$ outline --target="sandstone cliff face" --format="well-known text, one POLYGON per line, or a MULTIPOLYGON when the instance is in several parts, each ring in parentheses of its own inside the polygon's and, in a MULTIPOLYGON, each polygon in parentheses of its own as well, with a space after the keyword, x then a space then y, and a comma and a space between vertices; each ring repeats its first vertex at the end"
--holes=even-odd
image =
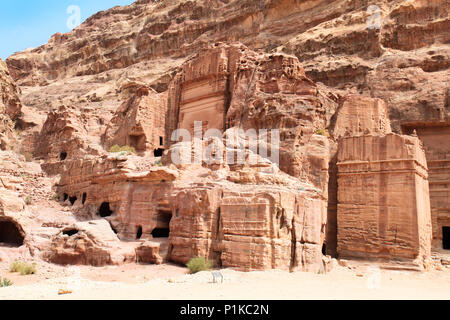
POLYGON ((336 88, 341 88, 383 99, 389 105, 389 114, 394 131, 400 132, 400 122, 420 119, 433 120, 449 119, 449 111, 446 96, 448 78, 449 36, 447 31, 450 23, 448 14, 449 6, 447 1, 437 1, 419 0, 417 1, 375 1, 359 2, 359 9, 339 15, 314 27, 292 39, 282 47, 285 52, 296 54, 301 62, 305 64, 305 68, 310 78, 336 88))
MULTIPOLYGON (((205 256, 212 260, 216 266, 250 270, 268 269, 272 268, 318 272, 322 267, 322 247, 325 239, 326 205, 321 192, 312 186, 279 171, 269 163, 232 169, 225 165, 186 165, 180 170, 174 166, 166 167, 150 164, 144 159, 134 156, 112 155, 107 158, 88 161, 67 160, 61 174, 62 178, 58 187, 58 192, 71 202, 73 212, 81 219, 106 219, 121 240, 134 241, 152 241, 160 244, 156 255, 150 251, 151 258, 143 256, 147 249, 137 247, 136 252, 138 261, 147 259, 159 263, 161 259, 184 264, 196 256, 205 256)), ((57 237, 55 246, 62 249, 61 254, 55 254, 55 259, 66 252, 86 260, 86 255, 70 249, 70 238, 57 237)))
POLYGON ((16 85, 10 76, 7 66, 1 59, 0 62, 0 150, 12 149, 16 149, 16 139, 14 131, 14 125, 13 121, 17 119, 20 115, 22 106, 19 98, 20 90, 16 85))
POLYGON ((139 0, 132 4, 98 13, 70 33, 54 35, 46 45, 8 57, 6 70, 0 64, 1 114, 7 120, 0 129, 2 150, 11 146, 13 120, 22 131, 22 148, 43 162, 44 172, 59 179, 56 191, 64 208, 74 214, 60 225, 51 227, 51 235, 26 231, 30 251, 43 252, 45 259, 59 263, 112 264, 133 260, 156 263, 168 260, 184 264, 195 255, 205 255, 218 266, 240 268, 245 270, 275 268, 318 272, 322 263, 322 253, 368 259, 397 259, 422 265, 430 254, 431 222, 434 248, 442 247, 443 227, 449 225, 449 175, 446 167, 450 154, 439 142, 447 138, 450 119, 448 80, 449 72, 448 0, 331 0, 309 1, 283 0, 167 0, 163 1, 139 0), (244 151, 245 165, 201 161, 187 165, 173 164, 170 156, 175 150, 188 148, 189 157, 196 142, 172 141, 172 130, 184 129, 193 134, 194 121, 202 121, 202 133, 218 128, 213 145, 224 142, 233 152, 246 143, 238 129, 279 129, 279 168, 266 159, 256 157, 250 144, 244 151), (124 244, 97 241, 104 233, 91 233, 72 223, 76 220, 106 219, 106 233, 115 232, 120 240, 133 241, 114 257, 110 253, 124 244), (134 146, 139 155, 108 153, 114 144, 134 146), (426 161, 417 138, 391 134, 415 134, 424 142, 426 161), (8 75, 8 71, 20 87, 23 109, 17 97, 20 93, 8 75), (395 187, 399 182, 406 185, 400 197, 395 187), (411 201, 400 210, 395 205, 407 198, 411 201), (68 227, 78 230, 76 234, 63 234, 68 227), (426 189, 429 166, 430 192, 426 189), (258 158, 256 164, 247 163, 250 158, 258 158), (361 167, 354 162, 370 163, 361 167))
POLYGON ((283 54, 267 54, 255 52, 240 44, 227 45, 218 43, 214 48, 202 51, 185 63, 170 85, 169 96, 167 140, 170 140, 172 131, 176 129, 187 129, 192 135, 195 121, 202 121, 203 133, 210 129, 222 131, 235 127, 243 130, 250 134, 248 130, 253 130, 257 134, 266 129, 269 137, 272 129, 278 131, 280 142, 278 148, 281 170, 293 176, 312 183, 326 194, 328 177, 328 139, 316 133, 325 132, 325 128, 329 126, 331 117, 338 103, 328 97, 329 91, 325 88, 318 86, 306 76, 296 57, 283 54))
POLYGON ((420 142, 416 137, 402 136, 391 134, 381 137, 372 136, 350 137, 342 140, 338 156, 338 252, 341 257, 359 257, 390 260, 408 260, 422 268, 425 260, 429 258, 431 250, 431 219, 427 169, 424 151, 420 142))
POLYGON ((352 11, 363 11, 369 3, 361 3, 357 1, 320 1, 304 3, 290 0, 238 1, 203 0, 199 1, 180 1, 170 0, 155 2, 149 0, 137 1, 130 6, 114 8, 97 14, 87 20, 85 24, 69 33, 54 35, 46 45, 10 57, 8 61, 16 80, 20 79, 21 85, 41 83, 59 78, 100 73, 108 70, 127 67, 133 64, 152 59, 169 56, 174 57, 185 57, 212 42, 223 41, 239 41, 254 48, 273 49, 295 36, 323 22, 352 11), (46 63, 44 57, 48 52, 52 57, 52 63, 46 63))
POLYGON ((431 207, 433 234, 433 249, 438 250, 442 249, 445 235, 444 234, 445 227, 449 225, 450 221, 450 199, 449 195, 450 185, 450 154, 449 145, 442 141, 449 141, 450 137, 450 127, 448 122, 420 122, 418 123, 408 123, 403 126, 404 131, 408 133, 416 133, 424 145, 429 173, 429 183, 431 207))
POLYGON ((91 113, 89 109, 78 110, 72 107, 61 106, 59 109, 49 112, 47 118, 34 142, 34 155, 36 158, 45 159, 47 163, 59 163, 69 158, 80 158, 86 154, 99 154, 99 133, 97 130, 97 135, 92 135, 88 128, 99 128, 95 118, 91 117, 91 113))
POLYGON ((335 139, 339 139, 346 136, 358 136, 367 134, 382 135, 391 133, 391 125, 388 116, 386 103, 380 99, 375 99, 359 95, 348 95, 343 100, 340 106, 334 116, 335 120, 332 124, 331 127, 332 132, 335 139))
POLYGON ((129 6, 116 8, 96 14, 85 23, 68 34, 55 34, 46 45, 9 57, 7 62, 14 79, 22 86, 53 85, 55 80, 66 81, 72 77, 103 74, 103 80, 114 74, 122 76, 125 72, 141 79, 150 78, 153 87, 164 88, 171 73, 186 57, 216 41, 239 41, 254 49, 279 50, 296 55, 304 65, 307 75, 313 80, 337 88, 381 98, 387 102, 394 130, 400 131, 400 120, 419 120, 424 115, 430 120, 450 117, 446 100, 446 84, 448 65, 449 23, 447 2, 423 0, 413 1, 379 1, 329 0, 302 2, 292 0, 238 1, 203 0, 193 1, 166 0, 155 3, 151 1, 137 1, 129 6))
POLYGON ((165 117, 167 110, 167 94, 162 94, 158 95, 152 88, 141 87, 126 101, 119 107, 114 116, 108 124, 102 137, 102 142, 105 149, 109 150, 111 146, 117 145, 122 146, 128 145, 134 148, 138 153, 142 154, 148 151, 155 153, 159 149, 163 149, 166 130, 166 121, 165 117))

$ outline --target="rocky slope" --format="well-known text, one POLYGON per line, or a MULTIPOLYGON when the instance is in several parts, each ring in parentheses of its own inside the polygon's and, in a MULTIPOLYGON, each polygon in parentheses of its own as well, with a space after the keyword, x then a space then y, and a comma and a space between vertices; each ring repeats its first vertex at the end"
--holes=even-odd
POLYGON ((365 94, 384 99, 389 104, 394 130, 399 131, 399 119, 415 121, 425 115, 427 119, 448 119, 448 101, 449 33, 448 1, 415 0, 393 1, 330 0, 314 1, 275 0, 255 1, 232 1, 208 0, 186 1, 165 0, 161 1, 137 1, 130 6, 118 7, 96 14, 70 33, 54 35, 48 43, 38 48, 15 54, 6 60, 13 78, 24 88, 24 103, 46 109, 56 99, 82 104, 90 100, 110 100, 115 93, 105 87, 114 87, 123 79, 141 79, 158 90, 164 90, 173 70, 191 54, 216 41, 239 41, 254 49, 269 51, 280 50, 297 56, 311 79, 332 87, 365 94), (71 93, 62 87, 69 84, 71 93), (82 85, 89 82, 89 88, 82 85))
POLYGON ((13 121, 18 119, 21 114, 20 90, 16 85, 10 76, 7 66, 1 59, 0 61, 0 136, 0 150, 15 149, 16 138, 15 134, 13 121))

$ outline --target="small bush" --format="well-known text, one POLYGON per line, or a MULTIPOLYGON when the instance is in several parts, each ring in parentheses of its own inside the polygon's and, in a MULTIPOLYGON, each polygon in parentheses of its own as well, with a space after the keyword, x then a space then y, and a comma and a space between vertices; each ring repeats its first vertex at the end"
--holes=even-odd
POLYGON ((13 284, 13 282, 6 278, 1 278, 0 276, 0 289, 1 287, 5 287, 12 286, 13 284))
POLYGON ((58 202, 60 201, 60 197, 59 197, 58 193, 54 193, 50 199, 51 200, 56 201, 54 202, 58 202))
POLYGON ((25 158, 26 162, 32 162, 33 160, 33 155, 29 152, 24 152, 23 155, 25 158))
POLYGON ((325 129, 318 129, 317 131, 316 129, 316 134, 324 136, 327 136, 328 138, 329 134, 328 131, 325 129))
POLYGON ((115 145, 111 147, 109 151, 111 153, 121 153, 123 152, 136 154, 137 153, 134 147, 128 146, 122 146, 122 147, 118 145, 115 145))
POLYGON ((18 261, 13 262, 10 266, 10 269, 8 270, 12 273, 17 272, 19 272, 20 267, 21 263, 18 261))
POLYGON ((201 271, 206 271, 211 269, 212 267, 212 263, 204 257, 194 257, 196 258, 192 258, 187 265, 187 266, 189 269, 191 274, 194 274, 201 271))
POLYGON ((10 272, 13 272, 11 273, 17 272, 21 274, 21 275, 25 275, 36 274, 37 272, 36 264, 30 264, 25 262, 15 261, 10 266, 10 272))
POLYGON ((19 272, 22 275, 29 275, 33 274, 33 275, 37 273, 36 265, 34 264, 27 264, 23 266, 19 272))
POLYGON ((24 201, 25 201, 26 205, 31 205, 33 202, 33 200, 31 196, 27 196, 24 201))

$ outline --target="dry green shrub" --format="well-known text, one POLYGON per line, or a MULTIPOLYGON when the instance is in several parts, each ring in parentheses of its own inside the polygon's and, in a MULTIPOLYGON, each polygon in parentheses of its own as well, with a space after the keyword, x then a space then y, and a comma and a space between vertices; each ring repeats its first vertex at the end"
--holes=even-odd
POLYGON ((111 147, 109 151, 111 153, 119 153, 124 152, 136 154, 137 153, 134 147, 128 146, 123 146, 115 145, 111 147))
POLYGON ((25 275, 36 274, 37 272, 37 268, 35 263, 31 264, 26 262, 18 261, 14 261, 10 266, 10 272, 13 273, 17 272, 21 274, 21 275, 25 275))
POLYGON ((206 271, 211 269, 212 267, 212 262, 208 260, 204 257, 197 257, 193 258, 188 262, 187 266, 189 269, 191 274, 194 274, 201 271, 206 271))

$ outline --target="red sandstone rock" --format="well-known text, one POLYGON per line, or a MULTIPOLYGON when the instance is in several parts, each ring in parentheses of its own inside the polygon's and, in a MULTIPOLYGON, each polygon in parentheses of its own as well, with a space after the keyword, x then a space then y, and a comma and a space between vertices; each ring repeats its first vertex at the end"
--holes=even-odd
POLYGON ((35 158, 44 159, 50 163, 60 163, 69 158, 80 158, 86 154, 91 154, 98 155, 101 153, 99 145, 99 136, 89 136, 88 124, 88 113, 86 110, 80 111, 69 107, 61 106, 56 110, 50 112, 35 143, 34 154, 35 158))
POLYGON ((431 220, 427 168, 425 154, 419 140, 413 137, 390 134, 383 137, 367 136, 344 138, 340 144, 338 159, 338 251, 339 257, 346 258, 352 257, 369 259, 402 260, 410 261, 422 267, 426 259, 430 258, 431 242, 431 220))
POLYGON ((444 229, 450 225, 450 199, 449 195, 450 189, 450 145, 443 141, 450 141, 450 123, 444 122, 416 122, 406 123, 402 126, 405 133, 416 133, 423 143, 425 151, 428 169, 432 221, 433 233, 433 237, 432 248, 439 251, 443 247, 444 229))
POLYGON ((102 138, 105 149, 107 150, 114 145, 134 147, 137 152, 141 154, 150 151, 154 154, 156 150, 164 148, 166 105, 167 97, 164 95, 158 96, 154 90, 144 87, 137 89, 135 94, 119 108, 107 127, 104 135, 102 138))
POLYGON ((337 221, 337 197, 339 189, 338 184, 337 170, 338 152, 338 142, 340 138, 345 137, 368 135, 383 136, 391 132, 391 128, 386 105, 383 100, 371 98, 365 96, 352 94, 341 98, 339 106, 331 122, 330 133, 336 141, 330 142, 330 162, 328 198, 328 211, 326 249, 327 253, 336 256, 337 254, 338 230, 337 221))
POLYGON ((13 121, 19 117, 22 105, 19 98, 20 90, 11 78, 6 64, 0 59, 0 150, 14 149, 18 150, 16 145, 17 141, 14 131, 14 125, 13 121))
POLYGON ((51 247, 44 254, 44 258, 49 261, 57 264, 70 265, 82 264, 86 265, 101 266, 126 262, 135 260, 135 254, 132 247, 127 253, 120 244, 118 239, 111 229, 107 221, 102 220, 80 223, 62 229, 61 232, 53 237, 51 247))
POLYGON ((148 241, 136 248, 136 259, 138 263, 159 264, 163 263, 163 259, 160 255, 159 252, 160 248, 160 244, 159 243, 151 242, 148 241))
POLYGON ((0 149, 15 149, 14 126, 21 130, 21 150, 37 157, 50 178, 43 175, 38 163, 25 165, 22 159, 0 155, 0 208, 24 230, 26 251, 58 263, 115 264, 142 259, 153 263, 166 259, 184 264, 195 255, 205 255, 218 266, 249 270, 275 268, 319 272, 325 260, 321 252, 368 259, 398 259, 424 266, 429 255, 432 223, 434 248, 440 248, 449 217, 447 160, 450 152, 443 144, 449 127, 448 55, 448 13, 443 1, 370 1, 380 9, 380 29, 367 27, 371 15, 360 1, 339 1, 247 0, 138 1, 127 7, 117 7, 97 14, 69 33, 54 35, 46 45, 15 54, 7 60, 9 72, 0 63, 0 149), (236 150, 243 139, 237 129, 280 129, 280 168, 245 148, 245 164, 209 163, 202 159, 195 165, 173 165, 169 156, 177 148, 191 150, 193 144, 170 141, 173 129, 193 130, 193 121, 203 120, 203 132, 214 127, 225 135, 212 144, 237 140, 225 151, 236 150), (108 153, 113 144, 134 146, 141 156, 108 153), (426 160, 416 138, 394 135, 390 132, 413 134, 415 128, 425 147, 426 160), (121 240, 159 241, 159 254, 156 245, 120 242, 111 231, 111 226, 121 240), (427 207, 426 161, 429 169, 432 220, 427 207), (97 227, 79 227, 75 219, 101 221, 97 227), (49 203, 55 180, 60 203, 49 203), (38 200, 36 206, 22 204, 27 194, 38 200), (75 225, 79 235, 63 235, 75 225), (168 148, 161 162, 153 158, 168 148), (22 86, 16 87, 7 72, 22 86))
POLYGON ((9 116, 12 120, 16 120, 20 115, 22 105, 20 101, 20 90, 11 77, 8 69, 6 63, 0 60, 0 88, 1 96, 0 103, 2 107, 1 111, 9 116))
POLYGON ((186 129, 193 133, 194 121, 203 121, 203 133, 210 129, 224 130, 234 127, 257 130, 264 129, 268 130, 275 129, 280 130, 280 168, 285 172, 313 183, 327 194, 328 144, 326 137, 320 138, 314 134, 327 127, 332 114, 337 106, 335 102, 330 99, 306 76, 302 67, 295 57, 282 54, 258 54, 241 45, 222 45, 201 52, 187 62, 171 84, 168 127, 170 133, 177 128, 186 129), (225 115, 223 120, 215 115, 218 113, 225 115))
POLYGON ((380 99, 374 99, 359 95, 350 95, 345 98, 335 115, 336 119, 333 128, 333 134, 334 138, 338 139, 345 136, 354 136, 371 134, 376 135, 384 135, 392 132, 385 102, 380 99))

